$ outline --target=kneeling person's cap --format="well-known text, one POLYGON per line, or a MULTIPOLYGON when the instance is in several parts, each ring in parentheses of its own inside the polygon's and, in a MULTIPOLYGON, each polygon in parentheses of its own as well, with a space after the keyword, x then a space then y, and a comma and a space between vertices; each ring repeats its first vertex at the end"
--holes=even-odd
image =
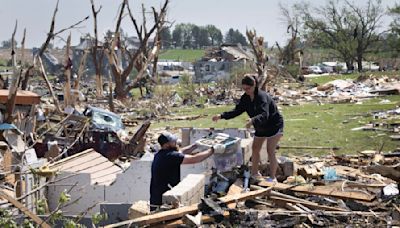
POLYGON ((158 142, 161 146, 166 143, 171 142, 177 142, 178 138, 177 136, 168 132, 163 132, 163 134, 162 132, 158 138, 158 142))

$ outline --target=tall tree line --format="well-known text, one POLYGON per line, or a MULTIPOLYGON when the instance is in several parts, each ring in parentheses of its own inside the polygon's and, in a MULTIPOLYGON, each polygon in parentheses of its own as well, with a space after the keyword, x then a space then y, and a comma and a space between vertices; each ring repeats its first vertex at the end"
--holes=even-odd
POLYGON ((228 30, 224 36, 221 30, 214 25, 210 25, 200 26, 190 23, 180 23, 175 26, 171 32, 171 28, 164 28, 161 33, 162 41, 162 46, 164 49, 169 48, 174 48, 193 49, 202 48, 210 46, 220 46, 223 42, 233 44, 239 43, 243 45, 248 45, 245 36, 238 30, 232 28, 228 30))

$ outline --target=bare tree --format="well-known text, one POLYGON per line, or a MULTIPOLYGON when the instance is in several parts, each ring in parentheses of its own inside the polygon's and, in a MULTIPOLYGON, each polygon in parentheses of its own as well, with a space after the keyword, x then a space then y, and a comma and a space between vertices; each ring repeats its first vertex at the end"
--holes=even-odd
POLYGON ((344 1, 344 5, 340 0, 330 0, 327 4, 318 8, 311 8, 309 4, 305 3, 296 4, 296 7, 303 16, 304 24, 308 37, 313 37, 321 46, 335 50, 339 53, 341 57, 346 63, 348 69, 352 69, 354 60, 358 62, 358 70, 362 72, 362 63, 365 53, 371 45, 378 41, 379 35, 377 32, 385 12, 382 8, 381 0, 368 0, 366 7, 361 7, 354 2, 344 1))
POLYGON ((246 33, 249 42, 254 54, 256 58, 256 62, 255 62, 257 70, 258 77, 259 87, 264 90, 266 89, 267 82, 271 79, 267 77, 267 64, 268 58, 265 51, 264 46, 264 39, 261 35, 257 37, 256 31, 254 30, 247 30, 246 33))
POLYGON ((100 11, 102 7, 101 5, 97 11, 93 0, 90 0, 93 17, 94 27, 94 41, 92 45, 92 49, 91 51, 93 62, 95 67, 96 79, 96 93, 97 97, 101 97, 103 93, 102 82, 102 66, 104 54, 103 48, 101 48, 101 51, 99 55, 98 48, 99 48, 98 41, 97 19, 97 16, 100 11))
POLYGON ((353 22, 355 25, 354 33, 353 35, 357 41, 356 52, 356 57, 358 69, 359 73, 363 70, 362 63, 365 54, 370 46, 375 43, 379 41, 380 34, 378 34, 378 30, 381 26, 382 19, 385 14, 386 13, 381 4, 383 2, 380 0, 369 0, 364 8, 358 6, 355 2, 351 3, 347 0, 345 1, 352 11, 352 13, 355 17, 353 22))
MULTIPOLYGON (((154 20, 154 24, 148 32, 143 26, 139 28, 136 21, 131 13, 130 14, 131 19, 134 25, 141 43, 139 48, 132 53, 128 51, 126 52, 129 57, 129 63, 127 67, 123 68, 121 67, 120 60, 115 50, 117 47, 119 51, 122 51, 121 41, 120 33, 119 32, 123 14, 125 8, 128 4, 127 0, 123 0, 120 11, 115 31, 114 37, 111 42, 107 47, 106 53, 107 55, 111 70, 113 76, 115 81, 115 91, 117 99, 125 99, 130 90, 133 88, 135 83, 144 75, 147 64, 152 60, 157 53, 157 49, 158 45, 155 45, 153 49, 146 55, 147 43, 151 35, 155 32, 158 27, 162 27, 164 22, 164 18, 167 10, 168 0, 166 0, 162 7, 158 13, 153 7, 154 20), (146 64, 143 64, 136 77, 130 85, 126 83, 129 75, 139 60, 144 55, 146 59, 146 64)), ((128 6, 128 10, 130 11, 128 6)))
POLYGON ((297 41, 299 41, 299 28, 301 25, 300 15, 293 10, 292 13, 289 8, 284 6, 280 3, 279 2, 279 6, 281 13, 282 18, 281 19, 287 28, 287 33, 290 34, 290 37, 287 44, 283 49, 282 51, 278 44, 279 51, 280 49, 281 51, 281 58, 282 64, 287 65, 294 64, 296 58, 296 54, 302 51, 298 48, 297 41))

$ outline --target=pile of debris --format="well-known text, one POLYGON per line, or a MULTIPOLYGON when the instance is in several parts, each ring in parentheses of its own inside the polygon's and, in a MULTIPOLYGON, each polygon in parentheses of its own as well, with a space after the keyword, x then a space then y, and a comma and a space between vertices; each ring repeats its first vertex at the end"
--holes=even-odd
POLYGON ((398 184, 400 180, 400 157, 396 154, 384 154, 366 152, 359 155, 345 155, 339 156, 333 155, 321 158, 311 157, 292 157, 280 166, 281 174, 277 180, 284 180, 279 183, 260 181, 256 183, 252 183, 246 174, 248 167, 243 166, 232 171, 214 175, 223 176, 220 180, 229 182, 224 192, 218 191, 211 187, 213 182, 206 184, 206 197, 199 203, 146 215, 130 220, 110 225, 105 227, 117 227, 125 225, 136 226, 158 226, 169 227, 186 226, 190 227, 205 224, 217 224, 224 227, 231 227, 235 225, 254 227, 260 227, 268 225, 275 227, 292 227, 296 225, 303 227, 324 227, 341 224, 364 226, 385 226, 400 225, 400 197, 398 184))

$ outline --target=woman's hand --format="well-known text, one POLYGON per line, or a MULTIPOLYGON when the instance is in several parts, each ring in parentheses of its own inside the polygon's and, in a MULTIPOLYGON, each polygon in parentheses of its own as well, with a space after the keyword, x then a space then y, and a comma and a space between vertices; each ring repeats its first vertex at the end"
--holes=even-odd
POLYGON ((212 119, 215 123, 216 122, 221 119, 221 115, 216 115, 212 117, 212 119))
POLYGON ((251 128, 252 124, 253 126, 252 120, 250 117, 247 121, 246 125, 244 126, 247 128, 251 128))

